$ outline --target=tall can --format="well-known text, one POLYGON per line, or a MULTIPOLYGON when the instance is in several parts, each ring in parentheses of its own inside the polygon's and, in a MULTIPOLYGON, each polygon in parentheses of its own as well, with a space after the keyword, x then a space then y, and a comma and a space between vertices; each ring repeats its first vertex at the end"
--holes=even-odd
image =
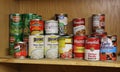
POLYGON ((58 58, 58 39, 59 35, 45 35, 45 57, 47 58, 54 59, 58 58))
POLYGON ((72 42, 72 37, 70 36, 63 36, 59 37, 59 52, 60 58, 65 59, 71 59, 72 57, 72 49, 73 51, 72 45, 73 47, 72 42))
POLYGON ((45 33, 46 35, 53 34, 57 34, 58 36, 58 21, 52 20, 47 20, 49 21, 45 21, 45 33))
POLYGON ((59 28, 59 35, 66 35, 67 34, 67 30, 68 20, 68 15, 66 14, 61 13, 59 14, 55 14, 56 20, 58 20, 59 24, 58 22, 59 28))
POLYGON ((97 37, 89 37, 86 39, 85 50, 85 60, 96 61, 100 60, 100 39, 97 37))
POLYGON ((29 54, 30 58, 35 59, 39 59, 44 58, 44 35, 30 35, 29 38, 29 54))
POLYGON ((84 59, 84 54, 85 46, 85 42, 86 36, 74 36, 73 47, 74 54, 74 58, 83 59, 84 59))
POLYGON ((115 35, 104 35, 103 37, 102 35, 101 42, 100 55, 100 60, 103 61, 116 61, 117 57, 116 53, 117 51, 117 36, 115 35))
POLYGON ((85 35, 85 28, 86 30, 85 25, 85 18, 76 18, 74 19, 73 20, 73 31, 74 35, 78 35, 83 36, 85 35))
POLYGON ((95 33, 99 35, 103 34, 105 31, 105 14, 93 14, 92 18, 93 20, 93 33, 95 33))

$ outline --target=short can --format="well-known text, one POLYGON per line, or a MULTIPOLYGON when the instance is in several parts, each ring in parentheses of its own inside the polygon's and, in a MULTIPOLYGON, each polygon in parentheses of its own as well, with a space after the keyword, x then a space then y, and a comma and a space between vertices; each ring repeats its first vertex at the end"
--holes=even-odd
POLYGON ((96 61, 100 60, 100 39, 97 37, 88 37, 86 38, 85 49, 85 60, 96 61))

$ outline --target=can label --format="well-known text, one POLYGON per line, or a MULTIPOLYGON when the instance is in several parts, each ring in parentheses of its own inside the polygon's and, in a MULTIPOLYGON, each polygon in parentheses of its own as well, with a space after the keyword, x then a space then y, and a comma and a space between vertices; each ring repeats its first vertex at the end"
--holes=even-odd
POLYGON ((30 35, 29 38, 29 54, 30 58, 35 59, 39 59, 44 57, 44 36, 42 35, 30 35))
POLYGON ((25 58, 27 55, 26 43, 23 42, 19 42, 15 44, 14 49, 14 56, 17 58, 22 58, 20 57, 25 58))
POLYGON ((73 29, 74 35, 81 35, 81 36, 85 35, 85 18, 75 18, 77 19, 73 19, 73 27, 74 25, 73 29))
POLYGON ((20 14, 10 14, 10 22, 12 22, 17 23, 22 21, 22 15, 20 14))
POLYGON ((48 20, 50 21, 46 21, 45 24, 45 30, 46 34, 58 34, 58 21, 52 20, 48 20))
POLYGON ((115 61, 116 59, 117 43, 117 36, 115 35, 111 36, 103 36, 101 40, 101 44, 100 55, 100 60, 104 61, 107 60, 115 61))
POLYGON ((44 21, 43 21, 39 19, 34 19, 30 21, 30 29, 31 35, 40 34, 42 34, 43 36, 44 28, 44 21))
POLYGON ((45 35, 45 57, 48 58, 49 58, 53 59, 58 58, 58 37, 60 36, 56 35, 45 35))
POLYGON ((70 37, 66 38, 68 37, 60 37, 59 40, 59 48, 60 58, 67 59, 73 58, 72 57, 72 38, 70 37))
POLYGON ((86 40, 85 49, 86 47, 85 52, 85 60, 88 60, 95 61, 100 59, 100 55, 99 57, 100 53, 99 55, 100 51, 100 39, 95 37, 90 37, 89 39, 89 36, 86 40))
POLYGON ((74 36, 74 47, 73 45, 74 53, 74 58, 78 58, 83 59, 84 57, 85 44, 85 38, 87 37, 83 36, 74 36))

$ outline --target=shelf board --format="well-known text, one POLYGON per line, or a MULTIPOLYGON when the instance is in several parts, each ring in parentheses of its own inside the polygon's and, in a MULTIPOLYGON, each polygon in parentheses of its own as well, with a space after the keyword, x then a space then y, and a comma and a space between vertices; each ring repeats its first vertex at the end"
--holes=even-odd
POLYGON ((54 65, 67 65, 80 66, 93 66, 106 67, 120 67, 120 62, 116 61, 117 62, 108 62, 96 61, 92 62, 94 61, 88 61, 75 59, 71 59, 67 60, 63 59, 43 59, 37 60, 27 59, 19 60, 21 59, 9 58, 0 58, 0 63, 13 63, 26 64, 41 64, 54 65))

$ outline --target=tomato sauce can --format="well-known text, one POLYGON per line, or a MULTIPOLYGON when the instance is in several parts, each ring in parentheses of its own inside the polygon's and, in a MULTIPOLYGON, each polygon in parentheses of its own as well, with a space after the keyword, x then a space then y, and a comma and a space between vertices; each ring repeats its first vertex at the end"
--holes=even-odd
POLYGON ((30 31, 31 35, 39 34, 43 35, 44 33, 44 21, 43 21, 39 19, 32 19, 30 22, 30 31))
POLYGON ((82 36, 85 35, 85 18, 77 18, 73 19, 73 31, 74 35, 78 35, 82 36))
POLYGON ((85 42, 86 36, 74 36, 73 48, 74 54, 74 58, 83 59, 84 59, 84 54, 85 46, 85 42))
POLYGON ((103 61, 116 61, 117 57, 116 53, 117 51, 117 36, 115 35, 104 35, 103 37, 102 35, 101 42, 100 55, 100 60, 103 61))
POLYGON ((27 50, 26 47, 27 49, 26 43, 22 42, 17 42, 14 47, 14 54, 15 58, 23 59, 26 58, 27 54, 27 50))
POLYGON ((72 49, 73 51, 72 46, 72 37, 70 36, 63 36, 59 37, 59 52, 60 58, 65 59, 71 59, 72 57, 72 49))
POLYGON ((96 61, 100 60, 100 39, 97 37, 87 37, 85 45, 85 60, 96 61))

